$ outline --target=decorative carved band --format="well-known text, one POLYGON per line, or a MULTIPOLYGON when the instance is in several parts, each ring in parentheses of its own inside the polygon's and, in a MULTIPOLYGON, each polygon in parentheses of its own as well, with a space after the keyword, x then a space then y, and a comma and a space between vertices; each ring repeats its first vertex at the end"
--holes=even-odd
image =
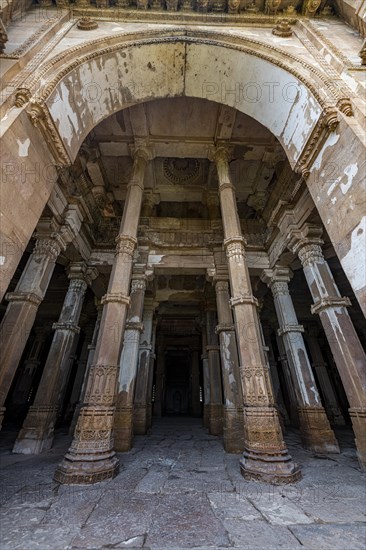
POLYGON ((296 332, 304 333, 304 329, 303 325, 284 325, 277 330, 278 335, 281 336, 287 333, 296 332))
POLYGON ((68 330, 77 334, 81 333, 80 332, 80 327, 79 327, 75 324, 71 322, 57 322, 53 323, 52 328, 54 330, 68 330))
POLYGON ((130 298, 127 296, 121 293, 108 293, 102 297, 101 302, 104 305, 108 303, 114 303, 112 302, 119 303, 129 305, 130 303, 130 298))
POLYGON ((42 297, 41 297, 34 293, 11 292, 10 292, 5 295, 5 299, 10 302, 29 302, 33 305, 37 306, 38 307, 42 301, 42 297))
POLYGON ((114 403, 116 390, 116 384, 118 372, 117 366, 111 365, 94 365, 90 367, 88 386, 85 397, 85 401, 90 404, 96 403, 97 404, 111 405, 114 403))
POLYGON ((233 308, 234 307, 241 304, 249 304, 253 305, 257 307, 259 306, 258 300, 252 295, 250 294, 244 294, 230 298, 230 304, 233 308))
POLYGON ((221 323, 217 325, 215 331, 216 334, 220 334, 222 332, 232 332, 236 329, 235 328, 234 324, 230 323, 221 323))
POLYGON ((216 345, 210 345, 206 346, 206 348, 207 353, 208 352, 213 351, 220 351, 220 346, 216 345))
POLYGON ((350 299, 347 297, 330 297, 330 296, 315 302, 311 307, 311 314, 317 314, 321 313, 325 309, 329 308, 344 307, 348 307, 352 305, 350 299))
POLYGON ((144 326, 142 322, 126 322, 125 330, 137 331, 142 332, 144 328, 144 326))
POLYGON ((121 234, 116 237, 116 255, 119 254, 124 254, 128 255, 132 257, 134 253, 134 251, 137 245, 137 239, 129 235, 128 235, 121 234))

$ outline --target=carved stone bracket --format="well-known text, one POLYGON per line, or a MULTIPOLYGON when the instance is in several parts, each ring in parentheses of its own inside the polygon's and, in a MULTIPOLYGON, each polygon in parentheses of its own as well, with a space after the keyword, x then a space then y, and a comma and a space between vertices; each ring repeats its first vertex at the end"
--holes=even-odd
POLYGON ((46 142, 55 161, 55 164, 63 167, 71 165, 71 159, 60 136, 57 128, 51 116, 45 103, 38 103, 31 101, 29 108, 27 111, 33 125, 39 128, 45 141, 46 142))

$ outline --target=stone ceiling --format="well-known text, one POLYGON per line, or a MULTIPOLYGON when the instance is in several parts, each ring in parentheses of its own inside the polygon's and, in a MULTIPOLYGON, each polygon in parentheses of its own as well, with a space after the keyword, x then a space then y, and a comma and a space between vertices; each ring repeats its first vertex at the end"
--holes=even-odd
POLYGON ((82 149, 86 172, 95 189, 107 193, 111 201, 124 201, 132 165, 131 148, 135 142, 142 138, 147 139, 154 149, 155 158, 148 166, 145 178, 145 189, 155 194, 155 203, 170 202, 204 202, 204 192, 211 188, 217 190, 216 171, 208 158, 213 147, 221 141, 230 141, 233 146, 233 160, 230 167, 239 202, 247 202, 250 207, 256 209, 272 180, 276 164, 286 159, 279 143, 267 129, 249 117, 233 109, 210 101, 188 98, 174 98, 153 101, 128 108, 101 122, 88 137, 82 149))

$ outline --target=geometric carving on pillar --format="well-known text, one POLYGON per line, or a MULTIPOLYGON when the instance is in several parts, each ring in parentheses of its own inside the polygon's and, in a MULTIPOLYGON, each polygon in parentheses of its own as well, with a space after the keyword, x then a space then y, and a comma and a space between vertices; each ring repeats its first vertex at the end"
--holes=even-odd
POLYGON ((351 415, 360 465, 363 470, 366 466, 365 440, 366 420, 363 413, 366 409, 366 356, 347 310, 350 300, 341 296, 328 264, 324 257, 321 246, 323 242, 321 238, 323 228, 305 223, 302 228, 290 231, 288 246, 293 253, 297 254, 302 264, 305 276, 314 302, 312 312, 318 314, 330 347, 352 411, 360 411, 359 415, 351 415))
POLYGON ((277 316, 279 324, 278 335, 282 338, 295 387, 295 392, 297 397, 301 436, 304 447, 316 452, 331 453, 340 453, 339 447, 321 402, 303 338, 304 328, 298 323, 296 314, 288 287, 292 274, 291 269, 277 265, 274 269, 265 269, 260 279, 268 285, 272 292, 277 316))
POLYGON ((248 267, 245 256, 245 239, 243 239, 237 208, 235 189, 232 183, 229 167, 230 149, 224 146, 220 146, 211 153, 216 165, 219 184, 219 194, 225 240, 224 242, 227 259, 237 340, 244 405, 245 449, 241 463, 241 472, 245 478, 269 481, 273 483, 286 483, 296 481, 301 475, 298 466, 292 461, 283 438, 277 410, 274 406, 272 390, 264 355, 263 348, 260 344, 260 333, 256 300, 253 296, 248 267), (247 326, 255 331, 255 336, 248 341, 245 332, 247 326))

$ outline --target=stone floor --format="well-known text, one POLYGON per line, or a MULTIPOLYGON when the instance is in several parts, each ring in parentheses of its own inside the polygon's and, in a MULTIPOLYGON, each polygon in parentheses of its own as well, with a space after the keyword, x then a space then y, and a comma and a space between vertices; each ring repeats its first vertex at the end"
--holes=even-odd
POLYGON ((291 454, 302 467, 303 479, 295 485, 278 487, 244 480, 239 471, 238 456, 224 453, 220 438, 209 436, 199 420, 186 418, 169 418, 156 421, 151 434, 145 437, 136 437, 133 451, 121 455, 121 472, 114 480, 89 487, 74 487, 60 486, 52 482, 53 471, 71 439, 60 432, 52 450, 41 456, 11 455, 12 433, 6 431, 2 434, 1 461, 1 550, 130 548, 173 549, 197 548, 284 549, 364 549, 366 545, 366 510, 365 477, 358 469, 351 433, 345 429, 338 433, 343 454, 328 456, 315 455, 302 449, 296 431, 286 435, 291 454))

